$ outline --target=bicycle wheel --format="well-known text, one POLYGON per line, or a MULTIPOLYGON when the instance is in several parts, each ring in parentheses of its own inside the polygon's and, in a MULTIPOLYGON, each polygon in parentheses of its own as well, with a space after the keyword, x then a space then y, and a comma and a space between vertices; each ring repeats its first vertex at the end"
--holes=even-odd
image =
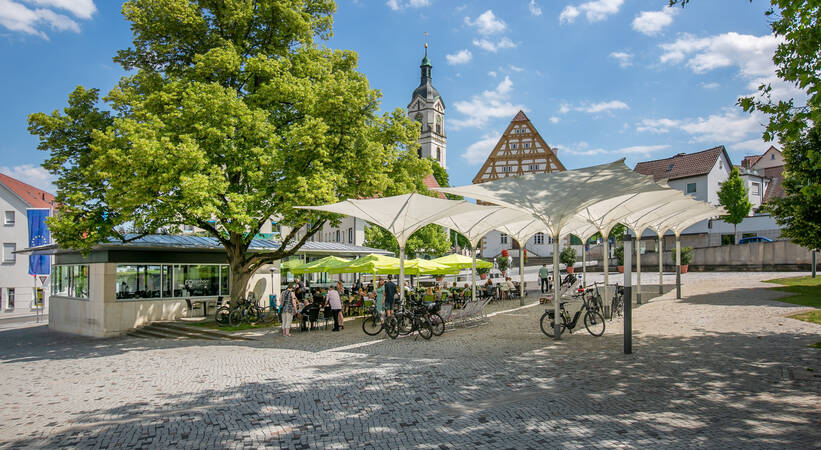
POLYGON ((438 313, 434 313, 429 318, 432 329, 433 334, 436 336, 440 336, 444 333, 445 329, 445 324, 443 319, 438 313))
POLYGON ((218 308, 215 314, 215 322, 220 326, 225 326, 229 325, 229 319, 230 309, 226 306, 222 306, 218 308))
POLYGON ((235 308, 229 312, 229 325, 233 327, 240 325, 242 323, 244 316, 243 311, 245 310, 242 308, 235 308))
POLYGON ((362 324, 362 328, 364 333, 370 336, 374 336, 381 332, 383 328, 383 324, 379 320, 378 316, 371 315, 371 316, 365 318, 362 324))
POLYGON ((426 340, 430 340, 433 335, 433 331, 430 323, 426 318, 422 317, 418 317, 414 320, 415 324, 414 328, 418 331, 419 335, 426 340))
POLYGON ((397 314, 395 315, 397 323, 398 332, 402 335, 408 335, 414 331, 414 325, 413 318, 408 314, 403 313, 401 314, 397 314))
POLYGON ((260 315, 260 320, 265 323, 272 323, 277 316, 275 309, 269 307, 261 308, 260 315))
POLYGON ((385 320, 384 328, 386 333, 391 339, 395 339, 399 336, 399 332, 396 318, 393 315, 385 320))
MULTIPOLYGON (((547 336, 553 338, 555 333, 554 330, 555 323, 552 319, 547 311, 541 316, 540 322, 540 327, 542 332, 547 336)), ((564 323, 560 323, 560 336, 562 335, 565 329, 564 323)))
POLYGON ((591 335, 596 336, 602 336, 605 330, 605 324, 604 317, 597 311, 586 311, 584 318, 584 323, 587 330, 591 335))
POLYGON ((250 323, 260 322, 262 318, 262 313, 261 308, 255 305, 248 305, 246 312, 245 320, 250 323))

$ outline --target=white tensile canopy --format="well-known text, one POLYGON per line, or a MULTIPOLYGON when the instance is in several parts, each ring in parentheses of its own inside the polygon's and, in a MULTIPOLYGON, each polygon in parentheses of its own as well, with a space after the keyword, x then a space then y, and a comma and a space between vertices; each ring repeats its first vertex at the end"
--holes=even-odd
POLYGON ((315 206, 299 206, 295 208, 334 213, 357 217, 384 228, 397 239, 400 251, 400 260, 399 283, 400 299, 404 299, 404 262, 405 245, 412 234, 424 226, 444 217, 470 211, 477 206, 463 200, 450 200, 427 196, 416 193, 388 197, 369 199, 351 199, 329 205, 315 206))
MULTIPOLYGON (((559 286, 558 274, 559 270, 559 239, 563 234, 563 227, 586 208, 593 207, 599 202, 622 203, 626 198, 619 197, 648 192, 670 190, 670 188, 660 185, 653 181, 652 177, 640 174, 628 168, 622 159, 612 163, 561 172, 553 172, 541 174, 531 174, 494 180, 480 184, 449 188, 436 188, 438 190, 520 210, 532 214, 541 221, 554 239, 554 256, 553 260, 554 286, 559 286)), ((554 317, 559 317, 559 302, 554 300, 555 308, 554 317)), ((559 336, 560 323, 557 319, 555 323, 555 336, 559 336)))

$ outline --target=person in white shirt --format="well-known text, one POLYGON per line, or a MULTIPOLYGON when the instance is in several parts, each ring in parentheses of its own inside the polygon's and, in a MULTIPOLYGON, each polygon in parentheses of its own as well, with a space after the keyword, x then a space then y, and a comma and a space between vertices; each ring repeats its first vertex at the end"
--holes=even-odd
POLYGON ((507 299, 510 293, 511 292, 515 290, 515 286, 510 277, 506 277, 505 281, 501 284, 502 300, 507 299))
POLYGON ((340 319, 342 315, 342 304, 341 297, 339 292, 342 288, 341 283, 338 283, 336 288, 332 286, 329 289, 326 298, 326 305, 331 308, 334 321, 334 327, 331 331, 340 331, 340 329, 344 329, 344 326, 340 324, 340 319))

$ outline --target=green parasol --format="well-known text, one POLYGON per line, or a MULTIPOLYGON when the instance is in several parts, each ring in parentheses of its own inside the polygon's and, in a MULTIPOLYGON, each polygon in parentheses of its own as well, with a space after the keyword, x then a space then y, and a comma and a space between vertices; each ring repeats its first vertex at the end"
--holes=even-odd
POLYGON ((304 264, 295 266, 290 269, 291 273, 297 274, 323 272, 331 272, 332 269, 348 264, 350 260, 345 259, 334 256, 329 256, 304 264))

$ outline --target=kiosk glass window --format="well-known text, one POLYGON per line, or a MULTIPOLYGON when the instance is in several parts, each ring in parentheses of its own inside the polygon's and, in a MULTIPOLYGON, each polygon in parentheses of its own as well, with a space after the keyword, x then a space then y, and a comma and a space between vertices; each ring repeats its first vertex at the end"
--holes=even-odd
POLYGON ((89 265, 54 265, 52 272, 51 279, 52 293, 55 295, 86 299, 89 293, 89 265))
POLYGON ((220 266, 220 295, 229 295, 229 269, 227 265, 223 265, 225 266, 220 266))

